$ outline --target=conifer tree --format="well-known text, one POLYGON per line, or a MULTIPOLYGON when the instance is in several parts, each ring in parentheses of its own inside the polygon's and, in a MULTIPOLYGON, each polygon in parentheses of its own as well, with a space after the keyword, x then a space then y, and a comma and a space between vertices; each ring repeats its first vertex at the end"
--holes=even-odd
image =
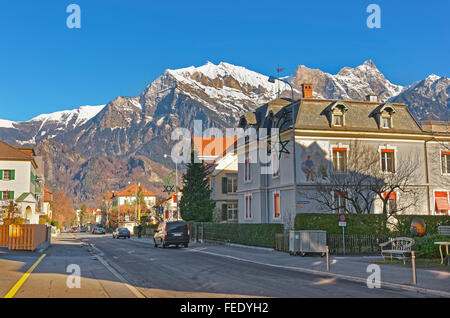
POLYGON ((215 208, 215 202, 211 198, 211 191, 209 187, 206 171, 204 163, 198 163, 193 160, 196 155, 193 151, 191 154, 191 162, 187 164, 187 168, 186 172, 183 176, 183 184, 182 196, 179 202, 181 217, 186 221, 208 222, 212 220, 213 209, 215 208))

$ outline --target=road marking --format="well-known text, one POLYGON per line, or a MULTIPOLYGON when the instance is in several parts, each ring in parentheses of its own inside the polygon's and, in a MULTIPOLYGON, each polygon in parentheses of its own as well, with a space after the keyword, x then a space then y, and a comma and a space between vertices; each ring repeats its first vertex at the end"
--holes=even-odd
POLYGON ((137 288, 129 284, 127 280, 113 268, 100 256, 98 255, 94 256, 115 276, 124 283, 127 288, 138 298, 146 298, 146 296, 141 293, 137 288))
MULTIPOLYGON (((216 256, 254 264, 272 267, 291 270, 306 273, 324 276, 336 277, 344 280, 356 282, 366 283, 366 279, 358 277, 326 272, 298 267, 289 266, 283 265, 279 265, 273 264, 250 260, 238 257, 206 251, 204 249, 197 248, 186 250, 186 252, 191 252, 207 254, 216 256)), ((428 294, 441 297, 450 297, 450 293, 445 291, 435 290, 425 288, 406 285, 397 283, 385 282, 381 282, 383 287, 389 287, 393 289, 401 289, 410 291, 420 293, 428 294)))
POLYGON ((28 270, 13 287, 6 295, 4 298, 12 298, 20 288, 23 284, 28 278, 32 272, 46 255, 47 254, 43 254, 28 270))

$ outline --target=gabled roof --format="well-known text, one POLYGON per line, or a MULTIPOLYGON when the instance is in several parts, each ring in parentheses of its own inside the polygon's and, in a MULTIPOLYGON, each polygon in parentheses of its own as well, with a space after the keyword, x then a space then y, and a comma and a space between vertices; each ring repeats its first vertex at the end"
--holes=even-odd
POLYGON ((22 151, 0 140, 0 160, 18 160, 29 161, 33 161, 33 157, 22 151))
MULTIPOLYGON (((135 185, 132 185, 127 188, 126 189, 114 194, 115 196, 119 196, 126 197, 135 196, 138 191, 139 193, 139 186, 134 184, 135 185)), ((149 190, 142 187, 143 195, 146 196, 157 196, 155 193, 149 190)))
POLYGON ((17 202, 37 202, 33 194, 28 192, 29 193, 24 193, 17 198, 16 201, 17 202))

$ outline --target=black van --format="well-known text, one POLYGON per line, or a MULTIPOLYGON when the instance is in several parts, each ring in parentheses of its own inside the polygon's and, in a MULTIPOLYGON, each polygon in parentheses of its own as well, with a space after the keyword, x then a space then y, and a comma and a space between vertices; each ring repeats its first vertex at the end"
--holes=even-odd
POLYGON ((172 245, 188 247, 189 242, 190 238, 189 228, 188 224, 184 221, 175 221, 171 222, 161 222, 158 227, 154 234, 154 246, 157 247, 160 245, 164 248, 170 245, 172 245))

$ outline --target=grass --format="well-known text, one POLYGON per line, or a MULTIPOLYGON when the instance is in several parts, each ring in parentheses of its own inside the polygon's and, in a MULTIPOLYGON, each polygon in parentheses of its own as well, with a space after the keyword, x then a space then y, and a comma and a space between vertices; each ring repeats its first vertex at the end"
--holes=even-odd
MULTIPOLYGON (((423 268, 427 269, 432 268, 437 268, 450 272, 450 266, 443 264, 441 264, 441 259, 417 259, 416 257, 416 268, 423 268)), ((395 259, 391 260, 377 261, 372 263, 384 265, 394 265, 406 267, 412 267, 410 258, 406 259, 406 264, 404 264, 402 260, 395 259)))

